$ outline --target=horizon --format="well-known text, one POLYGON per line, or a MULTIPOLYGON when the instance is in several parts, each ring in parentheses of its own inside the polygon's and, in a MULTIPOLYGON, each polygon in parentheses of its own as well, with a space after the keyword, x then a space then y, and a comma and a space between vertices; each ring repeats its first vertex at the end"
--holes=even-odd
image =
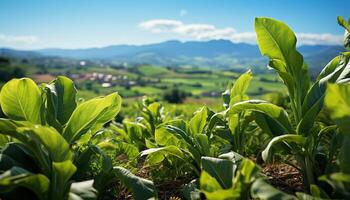
POLYGON ((285 22, 296 32, 300 46, 304 44, 313 45, 341 45, 344 32, 342 28, 337 25, 336 16, 341 15, 347 18, 350 2, 342 0, 336 4, 329 0, 321 0, 316 3, 310 0, 302 1, 284 2, 282 6, 279 1, 254 2, 254 4, 244 1, 237 1, 233 2, 225 0, 216 5, 214 1, 207 0, 199 2, 197 1, 187 2, 183 0, 179 1, 165 1, 157 0, 150 3, 143 1, 116 2, 112 1, 85 1, 81 0, 52 2, 40 0, 26 1, 14 1, 4 0, 0 9, 0 18, 5 19, 0 21, 0 47, 22 50, 34 50, 51 48, 70 49, 102 48, 107 46, 122 45, 141 45, 154 44, 172 40, 177 40, 182 42, 193 41, 205 41, 217 39, 224 39, 236 43, 244 43, 255 44, 254 18, 260 16, 268 16, 285 22), (198 2, 203 5, 198 7, 198 2))
MULTIPOLYGON (((78 50, 97 49, 101 49, 110 47, 123 46, 137 47, 149 45, 156 45, 169 42, 178 42, 183 44, 187 43, 196 42, 203 42, 222 41, 230 42, 233 44, 245 44, 254 46, 258 46, 257 45, 256 43, 238 42, 234 42, 230 40, 222 39, 202 40, 193 40, 183 41, 175 39, 169 39, 171 40, 167 40, 153 43, 141 44, 111 44, 106 46, 96 47, 92 47, 78 48, 80 47, 74 48, 70 48, 50 47, 46 48, 28 49, 23 49, 8 47, 4 47, 0 46, 0 49, 8 49, 18 51, 32 51, 51 50, 71 50, 78 50)), ((301 47, 302 46, 342 46, 342 44, 304 44, 298 45, 297 43, 297 48, 301 47)))

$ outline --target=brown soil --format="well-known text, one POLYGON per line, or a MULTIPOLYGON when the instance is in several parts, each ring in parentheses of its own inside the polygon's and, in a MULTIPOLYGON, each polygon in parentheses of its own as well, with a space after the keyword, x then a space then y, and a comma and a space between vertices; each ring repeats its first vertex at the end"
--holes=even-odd
POLYGON ((290 194, 294 194, 296 192, 304 192, 305 190, 304 186, 303 185, 303 180, 302 175, 298 170, 291 166, 286 164, 271 164, 265 166, 262 171, 268 178, 271 184, 277 188, 285 192, 290 194))

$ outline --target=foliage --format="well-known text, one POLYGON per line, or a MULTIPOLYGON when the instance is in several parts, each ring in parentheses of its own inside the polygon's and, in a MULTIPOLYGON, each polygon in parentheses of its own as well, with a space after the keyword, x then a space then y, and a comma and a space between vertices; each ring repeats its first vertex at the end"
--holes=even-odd
MULTIPOLYGON (((129 191, 135 199, 156 198, 165 191, 156 192, 168 181, 182 191, 182 197, 188 199, 200 199, 201 195, 207 199, 346 199, 350 198, 350 161, 349 156, 350 134, 350 85, 349 80, 350 52, 344 52, 330 61, 313 81, 308 74, 308 67, 303 57, 296 49, 296 37, 292 30, 284 23, 270 18, 256 18, 255 25, 258 43, 261 53, 269 58, 269 68, 276 71, 288 91, 287 95, 277 93, 265 96, 266 100, 260 100, 250 97, 248 91, 253 79, 253 73, 248 70, 227 86, 222 95, 224 104, 216 111, 205 105, 194 112, 167 110, 162 103, 150 98, 145 98, 131 111, 132 115, 122 117, 115 121, 117 115, 122 106, 121 97, 116 93, 86 101, 76 102, 77 91, 72 80, 65 77, 59 77, 50 83, 38 85, 28 78, 12 79, 3 86, 0 93, 1 116, 0 121, 0 197, 4 199, 106 199, 107 193, 121 185, 129 191), (267 163, 274 162, 283 162, 297 169, 303 176, 305 191, 292 194, 287 193, 270 184, 267 175, 263 174, 259 166, 263 161, 267 163), (146 179, 134 175, 135 170, 146 179)), ((339 16, 338 23, 346 29, 344 44, 348 49, 349 23, 339 16)), ((177 98, 173 103, 183 102, 177 90, 169 99, 177 98)), ((169 73, 170 69, 163 72, 169 73)))
MULTIPOLYGON (((39 87, 30 79, 26 78, 20 79, 13 79, 4 85, 0 94, 0 105, 7 118, 0 118, 0 124, 2 137, 7 143, 3 143, 0 164, 3 172, 0 179, 3 196, 7 198, 17 198, 24 194, 13 191, 24 187, 35 193, 40 199, 95 199, 97 195, 97 188, 102 192, 104 188, 102 184, 119 177, 130 186, 131 190, 146 191, 143 185, 136 186, 141 180, 126 170, 121 173, 122 168, 113 169, 112 162, 99 148, 93 144, 85 142, 82 138, 92 136, 102 128, 104 124, 113 119, 120 109, 121 99, 117 93, 87 101, 77 105, 75 98, 76 90, 72 81, 64 77, 60 77, 48 84, 44 84, 39 87), (80 176, 87 173, 84 166, 97 154, 101 156, 103 161, 101 170, 90 180, 72 181, 82 179, 80 176), (22 157, 27 157, 27 162, 18 159, 22 157)), ((153 184, 148 181, 148 187, 153 184)), ((153 190, 147 189, 149 194, 153 190)))

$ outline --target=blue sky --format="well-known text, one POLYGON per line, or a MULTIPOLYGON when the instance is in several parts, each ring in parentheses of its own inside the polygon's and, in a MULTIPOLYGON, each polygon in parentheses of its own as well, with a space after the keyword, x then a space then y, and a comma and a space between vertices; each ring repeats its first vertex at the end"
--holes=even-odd
POLYGON ((284 21, 296 32, 301 44, 339 44, 344 30, 337 25, 336 18, 339 14, 348 18, 350 14, 350 0, 344 0, 265 0, 186 0, 129 0, 125 1, 107 0, 0 0, 0 47, 10 47, 20 49, 33 49, 53 47, 74 48, 99 47, 116 44, 145 44, 159 42, 167 40, 176 39, 183 41, 194 40, 227 39, 237 42, 255 43, 254 24, 254 17, 261 16, 271 17, 284 21))

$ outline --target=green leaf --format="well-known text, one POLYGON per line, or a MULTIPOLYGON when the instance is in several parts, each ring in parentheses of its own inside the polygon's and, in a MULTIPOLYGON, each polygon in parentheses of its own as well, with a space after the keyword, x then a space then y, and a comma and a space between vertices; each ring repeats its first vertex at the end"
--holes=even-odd
MULTIPOLYGON (((288 72, 297 77, 292 77, 298 79, 301 74, 302 69, 303 65, 303 58, 301 54, 296 50, 296 42, 297 40, 295 35, 291 29, 287 25, 280 21, 268 18, 255 18, 255 31, 257 35, 258 45, 263 56, 268 56, 270 60, 277 60, 285 64, 285 70, 281 67, 275 68, 278 72, 288 72)), ((269 65, 274 68, 274 65, 269 65)))
POLYGON ((307 135, 313 126, 320 111, 322 110, 324 102, 325 89, 326 89, 324 84, 320 84, 319 82, 316 82, 311 88, 307 94, 303 103, 302 108, 302 117, 297 127, 297 132, 298 134, 307 135))
POLYGON ((342 16, 338 16, 337 19, 339 25, 343 27, 349 32, 350 32, 350 23, 347 22, 347 20, 346 22, 342 16))
POLYGON ((256 111, 252 112, 252 115, 255 121, 258 125, 263 131, 272 135, 273 136, 278 136, 287 133, 284 127, 282 126, 272 118, 260 112, 254 112, 256 111))
POLYGON ((180 143, 179 139, 174 136, 173 134, 169 133, 165 127, 159 127, 161 128, 157 128, 155 132, 155 141, 157 144, 163 146, 174 145, 176 146, 181 144, 178 143, 180 143))
POLYGON ((145 141, 146 135, 144 134, 146 129, 144 125, 138 122, 124 122, 123 124, 128 135, 132 143, 136 144, 139 148, 140 149, 144 149, 145 147, 145 141))
POLYGON ((116 174, 116 175, 123 185, 127 187, 132 193, 135 200, 143 200, 152 198, 157 196, 155 188, 153 182, 136 176, 129 171, 124 168, 120 167, 114 167, 113 169, 116 174))
MULTIPOLYGON (((24 134, 28 134, 28 136, 32 139, 30 140, 34 140, 38 142, 38 144, 43 145, 49 154, 50 157, 52 161, 57 162, 62 162, 68 160, 73 160, 73 153, 70 149, 69 145, 65 139, 63 138, 61 134, 57 132, 55 128, 36 125, 32 127, 21 127, 17 129, 18 132, 24 134)), ((23 142, 29 145, 30 145, 29 141, 21 141, 23 142)))
POLYGON ((55 80, 45 86, 46 91, 47 103, 47 108, 48 112, 47 113, 48 121, 52 126, 56 120, 61 124, 59 125, 64 125, 69 119, 71 115, 76 107, 76 95, 77 91, 72 80, 63 76, 58 76, 55 80))
POLYGON ((42 118, 42 111, 43 105, 40 88, 30 79, 26 78, 21 79, 13 79, 5 84, 2 88, 0 94, 0 104, 3 111, 6 116, 11 119, 16 120, 23 121, 27 121, 31 122, 35 124, 41 124, 45 121, 42 118))
POLYGON ((19 167, 24 168, 29 171, 32 172, 38 172, 39 168, 36 164, 34 158, 25 151, 25 147, 20 143, 9 143, 1 150, 0 157, 0 171, 5 171, 10 169, 13 167, 19 167))
POLYGON ((325 80, 322 81, 320 80, 326 77, 330 74, 334 72, 334 71, 337 67, 340 61, 341 56, 337 56, 331 60, 322 70, 319 74, 317 78, 317 81, 321 82, 321 83, 325 81, 325 80))
POLYGON ((273 200, 297 200, 297 198, 291 195, 285 193, 275 188, 269 184, 265 182, 263 178, 259 178, 252 184, 251 189, 251 194, 254 199, 273 200))
MULTIPOLYGON (((296 42, 296 37, 291 29, 287 25, 280 21, 268 18, 255 18, 255 31, 257 35, 258 44, 261 52, 263 55, 267 55, 271 59, 275 59, 283 61, 287 64, 292 64, 290 63, 292 56, 298 52, 295 52, 296 42)), ((302 64, 300 57, 299 56, 299 68, 302 64)), ((297 65, 293 67, 298 67, 297 65)))
POLYGON ((71 185, 70 180, 69 182, 70 179, 76 171, 77 169, 73 163, 69 160, 62 162, 53 162, 52 165, 52 173, 50 189, 50 195, 49 199, 56 200, 58 200, 63 198, 67 198, 69 194, 69 190, 71 185))
POLYGON ((208 116, 208 109, 206 107, 202 107, 199 111, 198 110, 190 121, 189 124, 190 129, 192 134, 199 134, 203 133, 206 123, 208 116))
POLYGON ((232 161, 231 160, 214 158, 210 157, 203 157, 201 158, 202 164, 202 168, 212 177, 214 177, 223 189, 227 189, 231 187, 232 187, 232 180, 236 167, 232 161))
POLYGON ((350 52, 346 52, 339 54, 341 55, 335 58, 329 63, 326 66, 322 71, 319 76, 318 79, 321 84, 327 82, 333 83, 337 83, 346 82, 350 75, 350 52))
POLYGON ((239 113, 246 110, 250 110, 259 112, 264 114, 268 116, 276 122, 274 123, 278 123, 278 125, 284 129, 284 133, 289 133, 293 132, 293 130, 286 111, 280 107, 277 106, 272 104, 265 101, 257 100, 247 100, 249 101, 240 102, 235 104, 230 108, 229 113, 239 113))
MULTIPOLYGON (((34 174, 22 168, 18 167, 14 167, 9 170, 6 171, 0 175, 0 193, 4 193, 9 192, 17 188, 18 187, 24 187, 31 190, 32 191, 37 195, 37 198, 42 199, 46 199, 49 188, 50 183, 49 179, 45 176, 41 174, 34 174)), ((22 195, 20 194, 15 194, 18 195, 22 195)), ((26 197, 21 197, 24 198, 26 197)))
POLYGON ((289 144, 294 143, 301 147, 303 147, 306 143, 306 138, 300 135, 290 134, 286 134, 284 135, 278 136, 273 138, 269 143, 262 153, 262 157, 265 162, 269 160, 271 160, 270 159, 274 153, 274 149, 273 147, 279 143, 287 143, 289 144))
POLYGON ((324 191, 319 187, 317 185, 311 184, 310 187, 310 192, 312 196, 319 198, 326 199, 330 199, 330 198, 325 191, 324 191))
POLYGON ((296 49, 296 37, 292 30, 285 24, 283 22, 268 18, 255 18, 255 29, 257 36, 258 45, 262 55, 269 57, 269 67, 274 68, 277 72, 287 87, 290 97, 292 110, 297 124, 300 120, 301 116, 301 105, 309 88, 310 78, 308 74, 307 65, 304 64, 303 57, 296 49))
POLYGON ((242 101, 248 100, 249 99, 247 95, 246 96, 246 92, 253 77, 251 70, 248 70, 248 71, 241 75, 234 83, 232 88, 230 92, 230 101, 229 105, 231 106, 236 103, 242 101))
POLYGON ((210 149, 211 151, 211 145, 210 145, 208 136, 204 134, 198 134, 196 135, 195 136, 195 140, 197 141, 198 147, 201 153, 201 155, 208 156, 213 156, 215 155, 211 155, 210 149))
POLYGON ((328 84, 328 85, 325 98, 325 104, 326 106, 329 110, 331 116, 345 133, 350 133, 350 99, 349 101, 350 93, 350 85, 348 84, 343 84, 339 85, 333 84, 328 84))
POLYGON ((75 164, 77 168, 77 171, 74 176, 74 179, 78 179, 80 180, 84 178, 85 178, 86 174, 89 174, 90 166, 93 162, 95 159, 103 161, 101 162, 103 163, 99 163, 98 170, 95 170, 95 174, 93 186, 99 191, 103 191, 107 185, 111 183, 114 178, 115 178, 113 172, 112 173, 113 166, 111 158, 104 153, 101 149, 94 145, 89 145, 77 158, 75 164))
POLYGON ((200 181, 200 187, 201 191, 205 194, 206 199, 211 200, 222 200, 233 199, 237 199, 237 197, 235 197, 233 193, 232 188, 228 189, 223 189, 216 179, 210 175, 210 174, 205 171, 203 171, 201 172, 200 181))
POLYGON ((350 50, 350 17, 347 23, 343 18, 344 17, 338 16, 337 21, 338 19, 338 24, 343 27, 344 27, 345 31, 344 36, 344 47, 348 50, 350 50))
POLYGON ((148 149, 141 152, 140 155, 141 157, 147 155, 149 155, 148 156, 147 160, 149 164, 154 165, 159 163, 162 162, 167 155, 171 155, 181 159, 185 160, 186 158, 185 154, 181 151, 181 149, 175 146, 170 145, 170 146, 155 148, 148 149))
POLYGON ((75 109, 68 122, 63 132, 64 138, 71 144, 77 140, 84 134, 90 131, 93 133, 97 131, 106 123, 114 118, 118 113, 120 109, 121 105, 121 97, 116 93, 114 93, 102 98, 95 98, 91 100, 85 102, 81 104, 75 109))

